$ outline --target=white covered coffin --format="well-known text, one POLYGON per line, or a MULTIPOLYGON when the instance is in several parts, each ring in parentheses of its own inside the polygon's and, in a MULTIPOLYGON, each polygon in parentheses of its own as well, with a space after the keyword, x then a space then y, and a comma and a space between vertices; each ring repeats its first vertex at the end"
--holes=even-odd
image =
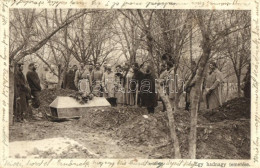
POLYGON ((95 97, 91 100, 87 101, 89 102, 85 104, 81 104, 71 97, 63 97, 59 96, 49 105, 52 113, 53 118, 54 117, 63 118, 67 118, 81 116, 81 114, 88 111, 88 109, 95 107, 102 107, 111 106, 109 102, 103 97, 95 97))

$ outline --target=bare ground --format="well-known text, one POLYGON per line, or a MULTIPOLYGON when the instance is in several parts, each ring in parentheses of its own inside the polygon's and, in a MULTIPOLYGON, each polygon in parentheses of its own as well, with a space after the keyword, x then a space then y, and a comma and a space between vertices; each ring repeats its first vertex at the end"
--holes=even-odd
MULTIPOLYGON (((16 123, 10 127, 10 142, 19 141, 28 141, 45 139, 59 137, 64 137, 72 139, 78 142, 94 153, 96 158, 171 158, 170 150, 172 146, 169 140, 169 136, 168 121, 165 113, 161 112, 161 104, 156 110, 156 114, 148 115, 145 109, 141 108, 128 107, 108 108, 99 108, 90 110, 78 120, 62 122, 53 122, 49 121, 44 118, 38 118, 38 120, 22 123, 16 123), (148 118, 142 117, 147 114, 148 118)), ((250 159, 250 103, 248 99, 240 98, 228 102, 218 109, 210 111, 199 111, 197 142, 197 158, 226 159, 250 159)), ((187 111, 181 110, 176 113, 175 118, 177 125, 177 131, 181 147, 182 157, 187 158, 190 115, 187 111)), ((54 100, 57 95, 68 95, 72 91, 60 90, 56 91, 43 91, 41 98, 42 106, 33 112, 40 117, 43 112, 49 113, 48 105, 54 100)), ((56 157, 63 158, 86 158, 90 156, 85 153, 79 152, 72 154, 64 154, 56 157)), ((40 157, 49 157, 47 154, 40 157)))

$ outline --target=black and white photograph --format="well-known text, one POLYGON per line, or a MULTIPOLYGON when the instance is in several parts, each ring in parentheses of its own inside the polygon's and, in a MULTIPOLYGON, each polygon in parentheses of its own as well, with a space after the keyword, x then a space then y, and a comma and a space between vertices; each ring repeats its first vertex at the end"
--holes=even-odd
POLYGON ((88 158, 98 158, 187 159, 250 159, 250 119, 251 79, 250 75, 251 51, 251 12, 247 10, 197 10, 157 9, 78 9, 14 8, 9 10, 9 80, 9 157, 14 158, 73 158, 77 159, 88 158))
POLYGON ((257 1, 248 2, 241 0, 176 1, 128 0, 120 2, 116 0, 50 0, 46 1, 40 0, 3 0, 0 4, 0 21, 1 25, 0 38, 0 107, 1 111, 0 120, 0 167, 24 167, 127 168, 142 168, 251 167, 259 166, 260 129, 259 100, 259 82, 260 6, 257 1))

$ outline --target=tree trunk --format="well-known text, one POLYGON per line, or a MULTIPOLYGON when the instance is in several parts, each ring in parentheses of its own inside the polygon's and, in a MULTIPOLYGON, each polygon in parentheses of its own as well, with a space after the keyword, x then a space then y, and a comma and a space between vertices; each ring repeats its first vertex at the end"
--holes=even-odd
POLYGON ((173 153, 175 159, 180 159, 181 157, 179 141, 177 136, 175 122, 174 116, 174 112, 172 111, 172 107, 170 102, 168 96, 165 95, 161 86, 160 87, 160 83, 156 80, 156 87, 159 94, 162 100, 165 104, 167 112, 167 115, 169 122, 170 135, 171 141, 173 145, 173 147, 171 151, 173 157, 173 153))
MULTIPOLYGON (((174 117, 174 111, 172 111, 172 107, 170 103, 169 98, 163 93, 163 89, 160 86, 159 82, 157 80, 156 86, 159 93, 162 99, 165 104, 167 110, 167 114, 169 122, 169 126, 170 132, 171 142, 173 143, 172 156, 174 151, 174 158, 176 159, 180 159, 181 157, 180 148, 178 139, 176 129, 174 117)), ((155 68, 155 64, 153 58, 153 54, 152 50, 153 48, 152 43, 152 39, 151 35, 148 30, 147 33, 147 43, 150 56, 152 60, 153 65, 155 68)))
POLYGON ((205 69, 207 62, 208 62, 211 51, 211 45, 209 35, 209 33, 202 20, 201 21, 199 17, 199 24, 203 39, 202 42, 202 48, 203 52, 201 57, 201 61, 198 68, 195 78, 195 86, 191 94, 193 96, 191 102, 191 122, 190 127, 189 146, 189 153, 190 159, 196 159, 196 150, 197 130, 197 114, 199 109, 199 105, 200 97, 202 91, 203 79, 205 73, 205 69))
MULTIPOLYGON (((197 17, 198 25, 199 25, 202 36, 202 40, 201 44, 203 52, 202 53, 201 60, 198 67, 195 78, 195 85, 193 90, 192 88, 192 92, 191 95, 193 96, 191 102, 191 122, 190 126, 189 145, 189 155, 190 159, 196 159, 196 150, 197 130, 197 114, 199 109, 200 97, 202 89, 203 82, 203 78, 205 73, 205 69, 207 62, 208 62, 211 51, 211 44, 209 28, 205 26, 209 26, 210 25, 205 25, 203 18, 202 12, 198 11, 197 13, 197 17)), ((209 22, 210 24, 210 19, 209 22)))
MULTIPOLYGON (((181 158, 180 148, 178 138, 177 136, 175 123, 174 118, 174 112, 172 111, 172 107, 169 101, 169 98, 165 95, 161 86, 160 85, 159 81, 156 80, 156 87, 162 99, 165 104, 167 111, 167 117, 168 115, 170 133, 171 141, 172 141, 174 145, 174 149, 171 151, 174 151, 174 158, 179 159, 181 158)), ((143 27, 145 28, 144 32, 146 36, 147 42, 148 50, 152 64, 153 68, 156 65, 153 56, 153 38, 151 34, 150 27, 148 27, 146 26, 151 24, 150 23, 148 24, 145 23, 144 18, 141 11, 139 10, 137 10, 138 13, 143 23, 143 27)))
POLYGON ((241 79, 239 74, 237 77, 237 85, 238 93, 238 97, 241 97, 241 79))
MULTIPOLYGON (((197 130, 197 115, 199 108, 200 95, 201 95, 203 80, 203 76, 206 65, 209 58, 210 52, 210 48, 205 49, 204 47, 201 61, 196 75, 196 81, 194 89, 192 89, 192 91, 191 95, 193 95, 191 102, 191 122, 190 127, 189 146, 189 153, 190 159, 196 159, 196 148, 197 130)), ((205 47, 207 46, 203 46, 205 47)))
POLYGON ((58 80, 57 89, 61 89, 62 87, 62 83, 63 81, 61 75, 59 75, 58 80))

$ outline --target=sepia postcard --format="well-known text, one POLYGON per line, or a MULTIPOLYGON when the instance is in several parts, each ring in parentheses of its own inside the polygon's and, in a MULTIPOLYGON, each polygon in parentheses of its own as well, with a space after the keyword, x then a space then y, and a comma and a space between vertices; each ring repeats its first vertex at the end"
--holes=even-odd
POLYGON ((0 5, 0 112, 0 167, 7 168, 53 167, 94 168, 179 168, 260 167, 260 133, 259 94, 260 6, 258 0, 126 0, 122 1, 116 0, 1 0, 0 5))

